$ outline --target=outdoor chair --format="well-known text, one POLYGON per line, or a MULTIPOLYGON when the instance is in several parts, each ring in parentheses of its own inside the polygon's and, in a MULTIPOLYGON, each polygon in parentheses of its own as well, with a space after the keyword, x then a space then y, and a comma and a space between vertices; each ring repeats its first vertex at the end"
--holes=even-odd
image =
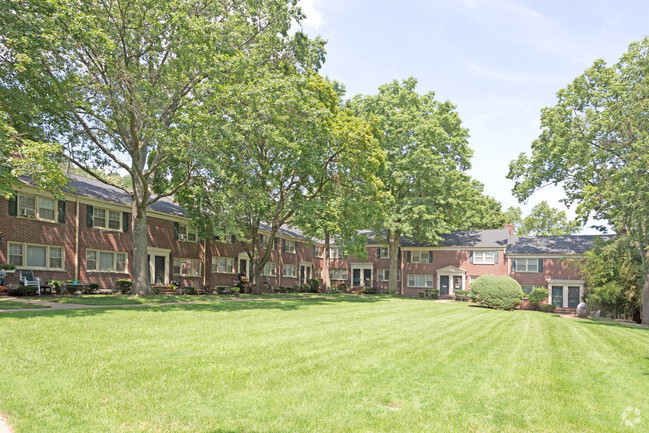
POLYGON ((38 295, 41 296, 41 289, 40 278, 34 276, 32 271, 20 271, 20 275, 19 282, 24 286, 30 286, 38 288, 38 295))

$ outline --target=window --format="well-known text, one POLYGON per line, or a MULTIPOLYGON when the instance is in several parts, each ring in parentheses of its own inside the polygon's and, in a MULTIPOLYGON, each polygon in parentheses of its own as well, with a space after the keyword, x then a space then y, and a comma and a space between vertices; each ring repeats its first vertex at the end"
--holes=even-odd
POLYGON ((473 254, 473 264, 496 264, 496 258, 497 252, 493 251, 475 251, 471 254, 473 254))
POLYGON ((86 270, 92 272, 113 272, 126 273, 127 254, 122 252, 116 252, 93 250, 86 250, 86 270))
POLYGON ((410 274, 412 275, 408 275, 408 287, 428 287, 433 288, 433 275, 414 275, 410 274))
POLYGON ((98 208, 94 207, 92 216, 93 220, 93 227, 111 230, 122 230, 122 212, 110 210, 108 209, 98 208))
POLYGON ((316 257, 323 257, 324 253, 324 247, 322 246, 313 245, 313 255, 316 257))
POLYGON ((515 259, 515 272, 540 272, 540 268, 539 263, 542 259, 515 259))
POLYGON ((212 272, 217 273, 234 273, 234 259, 225 257, 212 257, 212 272))
POLYGON ((330 258, 343 258, 343 252, 342 248, 338 247, 330 247, 330 258))
POLYGON ((389 258, 389 249, 386 247, 378 247, 377 250, 377 258, 381 259, 384 258, 389 258))
POLYGON ((411 263, 430 263, 430 260, 432 255, 430 251, 412 251, 411 256, 411 263))
POLYGON ((266 249, 267 247, 268 249, 269 241, 269 236, 264 234, 261 234, 260 237, 260 248, 266 249))
POLYGON ((288 240, 284 239, 282 242, 283 247, 282 250, 284 252, 291 253, 295 253, 296 248, 296 244, 295 241, 288 240))
POLYGON ((277 270, 276 263, 272 262, 267 262, 269 263, 266 263, 263 269, 261 274, 265 276, 276 276, 277 274, 277 270))
POLYGON ((347 280, 348 278, 348 269, 346 268, 334 268, 329 270, 330 274, 330 279, 333 280, 347 280))
POLYGON ((18 194, 18 215, 23 217, 34 218, 50 221, 56 221, 57 213, 56 200, 24 194, 18 194))
POLYGON ((197 277, 201 276, 201 262, 199 259, 179 258, 173 258, 173 271, 174 275, 189 277, 197 277))
POLYGON ((9 264, 15 265, 16 267, 59 270, 63 270, 64 262, 64 254, 63 247, 54 246, 36 245, 21 244, 9 243, 9 264))
POLYGON ((235 235, 231 235, 229 236, 224 236, 226 237, 220 236, 215 236, 215 240, 218 242, 225 243, 229 243, 234 244, 236 241, 236 237, 235 235))
POLYGON ((197 230, 193 228, 186 224, 178 224, 178 239, 193 242, 198 242, 197 230))
MULTIPOLYGON (((377 272, 377 280, 380 281, 389 281, 389 270, 387 269, 378 269, 377 272)), ((401 271, 397 269, 397 281, 401 281, 401 271)))
POLYGON ((283 276, 288 277, 296 277, 297 273, 297 269, 296 265, 290 264, 284 264, 283 267, 283 276))
POLYGON ((528 295, 533 291, 534 287, 535 286, 527 285, 523 285, 525 286, 521 286, 522 290, 526 296, 527 295, 528 295))

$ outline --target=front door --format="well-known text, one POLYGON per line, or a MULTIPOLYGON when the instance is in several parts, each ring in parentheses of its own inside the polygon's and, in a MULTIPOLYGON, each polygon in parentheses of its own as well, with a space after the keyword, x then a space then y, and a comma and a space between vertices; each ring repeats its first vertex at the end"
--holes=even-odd
POLYGON ((556 306, 557 307, 562 308, 563 306, 563 286, 552 286, 552 304, 556 306))
POLYGON ((311 270, 312 270, 311 266, 305 265, 300 265, 300 279, 299 284, 301 285, 305 285, 311 278, 311 270))
POLYGON ((166 284, 166 261, 164 256, 160 256, 156 255, 154 258, 154 273, 155 279, 154 277, 155 284, 166 284))
POLYGON ((372 283, 372 269, 364 269, 363 272, 363 286, 371 287, 372 283))
POLYGON ((440 295, 448 295, 449 293, 449 276, 440 276, 440 295))
POLYGON ((577 287, 572 286, 568 287, 568 308, 575 308, 579 305, 580 297, 580 287, 577 287))
POLYGON ((356 268, 352 270, 352 286, 357 287, 359 287, 361 284, 361 270, 356 268))
POLYGON ((247 276, 245 277, 249 277, 248 266, 248 260, 244 259, 240 259, 239 264, 239 273, 243 273, 247 276))

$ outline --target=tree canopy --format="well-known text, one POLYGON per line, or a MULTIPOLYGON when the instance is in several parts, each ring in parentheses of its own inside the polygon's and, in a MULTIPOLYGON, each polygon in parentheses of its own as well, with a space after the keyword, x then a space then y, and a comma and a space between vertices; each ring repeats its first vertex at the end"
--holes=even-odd
POLYGON ((536 190, 546 184, 562 185, 569 203, 576 202, 578 214, 584 222, 590 216, 606 221, 615 229, 626 229, 631 248, 637 249, 643 258, 644 275, 643 298, 643 323, 649 323, 649 212, 649 118, 646 113, 649 107, 649 84, 646 78, 649 73, 649 38, 630 45, 629 49, 616 64, 609 66, 602 60, 598 60, 580 76, 557 94, 557 104, 541 111, 541 135, 533 144, 531 154, 522 154, 510 164, 509 177, 515 180, 514 194, 521 199, 527 198, 536 190))
POLYGON ((520 236, 539 236, 562 235, 570 235, 575 233, 580 230, 580 225, 579 221, 572 221, 568 219, 565 212, 552 207, 545 201, 543 201, 533 207, 529 214, 525 217, 522 216, 522 210, 518 207, 510 207, 506 212, 506 221, 514 225, 514 234, 520 236))
POLYGON ((91 176, 126 191, 132 196, 134 249, 133 254, 134 292, 143 293, 149 290, 146 242, 146 207, 161 198, 175 194, 196 174, 195 151, 215 138, 192 132, 219 122, 206 107, 214 107, 223 85, 260 66, 282 61, 318 65, 322 62, 322 41, 309 39, 299 31, 289 36, 289 29, 303 17, 293 0, 235 1, 231 0, 170 2, 165 0, 122 1, 35 0, 28 2, 0 2, 0 109, 8 113, 11 125, 28 140, 60 143, 63 156, 91 176), (132 180, 132 190, 102 174, 117 170, 127 171, 132 180), (164 178, 161 172, 173 162, 175 166, 174 178, 164 178))

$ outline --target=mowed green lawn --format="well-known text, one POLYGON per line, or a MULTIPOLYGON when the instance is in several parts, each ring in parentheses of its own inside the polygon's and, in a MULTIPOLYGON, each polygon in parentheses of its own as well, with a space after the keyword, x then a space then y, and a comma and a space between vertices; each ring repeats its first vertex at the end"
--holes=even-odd
POLYGON ((336 297, 319 299, 277 300, 11 313, 0 315, 0 359, 5 369, 0 377, 0 408, 17 432, 408 432, 620 432, 649 431, 649 328, 567 319, 544 313, 524 311, 501 312, 455 303, 438 303, 417 299, 336 297), (622 416, 628 406, 638 423, 632 428, 624 425, 622 416))

